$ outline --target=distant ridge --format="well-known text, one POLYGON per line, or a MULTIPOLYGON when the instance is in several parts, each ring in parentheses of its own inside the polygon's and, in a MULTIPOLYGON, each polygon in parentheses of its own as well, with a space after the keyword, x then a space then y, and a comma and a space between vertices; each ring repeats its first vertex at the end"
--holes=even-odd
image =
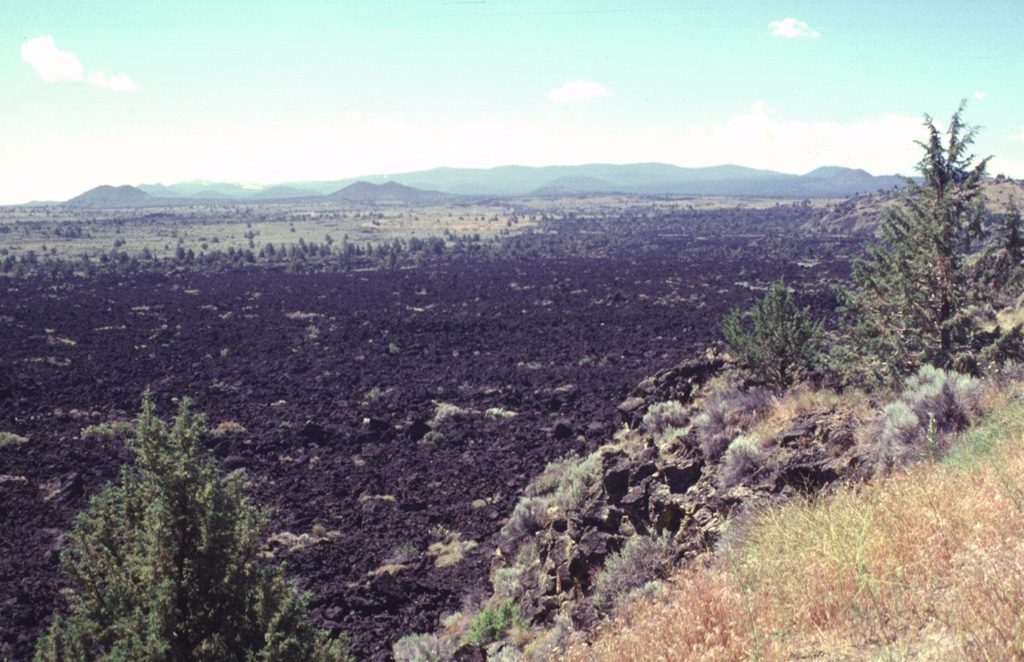
POLYGON ((797 198, 845 197, 905 186, 903 178, 896 176, 874 176, 864 170, 825 165, 801 176, 734 165, 688 168, 661 163, 637 163, 539 167, 507 166, 485 169, 443 168, 387 175, 374 175, 340 180, 291 182, 267 186, 222 182, 196 181, 171 184, 145 184, 135 187, 97 187, 65 203, 74 206, 178 206, 186 204, 213 204, 255 201, 268 203, 293 200, 334 202, 345 201, 366 204, 435 204, 447 200, 446 195, 479 196, 546 196, 609 193, 659 195, 707 195, 797 198))
POLYGON ((364 181, 359 181, 331 194, 327 198, 334 200, 342 200, 370 204, 404 204, 413 205, 436 204, 443 203, 453 196, 441 192, 424 190, 403 185, 395 181, 391 181, 381 184, 376 184, 364 181))
POLYGON ((136 187, 125 185, 116 187, 107 185, 102 185, 94 188, 66 202, 67 206, 90 208, 117 207, 134 207, 145 206, 151 203, 153 197, 136 187))

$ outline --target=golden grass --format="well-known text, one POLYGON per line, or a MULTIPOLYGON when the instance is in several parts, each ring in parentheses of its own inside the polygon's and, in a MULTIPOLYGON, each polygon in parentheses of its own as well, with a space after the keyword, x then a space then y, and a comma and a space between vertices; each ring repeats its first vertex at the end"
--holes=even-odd
POLYGON ((231 434, 243 434, 247 432, 246 428, 241 424, 233 420, 228 420, 218 423, 210 432, 211 436, 218 439, 231 434))
POLYGON ((772 438, 777 433, 786 429, 801 417, 816 413, 842 411, 859 429, 874 413, 869 398, 861 392, 852 390, 840 395, 833 390, 798 387, 773 397, 765 413, 751 427, 747 434, 763 444, 772 438))
POLYGON ((429 545, 426 551, 428 555, 435 557, 435 567, 441 568, 456 565, 462 561, 465 554, 479 544, 473 540, 462 540, 461 533, 456 532, 447 532, 443 539, 429 545))
POLYGON ((1024 323, 1024 307, 1009 309, 999 311, 996 316, 999 326, 1004 330, 1011 329, 1020 324, 1024 323))
POLYGON ((1018 395, 987 396, 994 409, 960 442, 962 450, 954 461, 919 464, 867 485, 843 489, 816 499, 796 501, 749 516, 708 567, 680 571, 662 597, 627 604, 595 633, 590 644, 576 644, 568 653, 569 660, 738 660, 1024 660, 1024 404, 1018 395))

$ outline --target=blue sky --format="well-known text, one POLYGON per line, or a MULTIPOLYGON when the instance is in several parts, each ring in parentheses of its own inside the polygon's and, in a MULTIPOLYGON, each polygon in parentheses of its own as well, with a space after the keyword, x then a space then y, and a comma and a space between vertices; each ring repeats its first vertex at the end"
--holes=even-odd
POLYGON ((912 173, 925 112, 945 124, 961 99, 969 99, 966 120, 981 127, 976 152, 995 155, 990 171, 1024 178, 1024 4, 1018 0, 790 2, 615 0, 293 0, 287 3, 226 0, 168 2, 0 0, 0 204, 70 197, 99 184, 169 183, 195 179, 265 183, 392 173, 440 166, 471 167, 660 161, 685 166, 736 164, 800 173, 825 164, 861 167, 875 174, 912 173))

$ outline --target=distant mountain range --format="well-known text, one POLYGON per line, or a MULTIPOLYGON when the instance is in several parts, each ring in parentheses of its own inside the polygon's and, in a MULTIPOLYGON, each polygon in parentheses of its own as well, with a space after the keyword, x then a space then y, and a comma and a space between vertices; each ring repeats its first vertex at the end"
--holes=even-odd
POLYGON ((70 200, 64 204, 81 207, 136 207, 276 201, 346 201, 367 204, 436 204, 466 196, 552 196, 609 193, 660 195, 706 195, 792 197, 840 197, 903 186, 903 179, 896 176, 874 176, 862 170, 830 166, 819 168, 802 176, 730 165, 696 168, 686 168, 660 163, 622 165, 601 164, 539 167, 505 166, 488 169, 443 168, 392 175, 379 175, 329 181, 304 181, 265 186, 203 181, 132 186, 100 186, 70 200))

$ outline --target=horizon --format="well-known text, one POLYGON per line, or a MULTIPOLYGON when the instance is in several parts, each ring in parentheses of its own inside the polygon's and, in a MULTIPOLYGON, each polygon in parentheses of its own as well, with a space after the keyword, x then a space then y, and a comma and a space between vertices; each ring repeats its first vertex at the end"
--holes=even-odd
POLYGON ((864 170, 874 175, 912 175, 919 158, 925 112, 943 129, 962 98, 970 100, 963 118, 980 129, 973 153, 993 157, 988 172, 1024 179, 1024 91, 1011 66, 1023 48, 1024 6, 1008 0, 967 7, 949 0, 830 7, 804 0, 786 3, 675 4, 523 0, 346 2, 343 7, 316 2, 246 4, 228 0, 213 6, 191 0, 166 8, 114 0, 87 6, 61 0, 46 5, 16 2, 0 28, 0 80, 11 104, 0 105, 0 205, 66 200, 101 185, 171 184, 198 181, 266 186, 402 174, 438 168, 548 167, 593 164, 663 163, 688 168, 733 165, 799 175, 830 165, 864 170))
MULTIPOLYGON (((236 186, 257 192, 271 188, 319 184, 338 184, 349 186, 360 182, 379 186, 368 180, 383 178, 389 183, 395 183, 417 190, 427 190, 419 186, 402 184, 397 178, 440 170, 452 170, 487 171, 508 168, 522 168, 533 169, 602 166, 624 167, 646 165, 664 165, 686 169, 688 167, 658 162, 645 162, 641 163, 614 164, 608 163, 593 163, 573 165, 553 164, 542 166, 525 166, 518 164, 507 164, 485 168, 457 168, 442 166, 418 171, 364 174, 346 178, 266 182, 219 181, 204 179, 198 179, 170 182, 153 182, 98 184, 76 194, 67 200, 34 200, 23 203, 9 204, 5 206, 19 206, 19 204, 50 203, 59 204, 94 190, 102 188, 122 188, 127 187, 140 190, 144 187, 171 187, 179 185, 226 186, 236 186)), ((821 169, 841 166, 823 165, 806 172, 796 173, 787 173, 762 169, 751 169, 765 172, 802 177, 821 169)), ((735 167, 746 168, 735 164, 716 164, 711 166, 695 167, 690 169, 730 168, 735 167)), ((896 176, 892 173, 867 173, 872 176, 896 176)), ((850 170, 864 170, 851 167, 850 170)))

